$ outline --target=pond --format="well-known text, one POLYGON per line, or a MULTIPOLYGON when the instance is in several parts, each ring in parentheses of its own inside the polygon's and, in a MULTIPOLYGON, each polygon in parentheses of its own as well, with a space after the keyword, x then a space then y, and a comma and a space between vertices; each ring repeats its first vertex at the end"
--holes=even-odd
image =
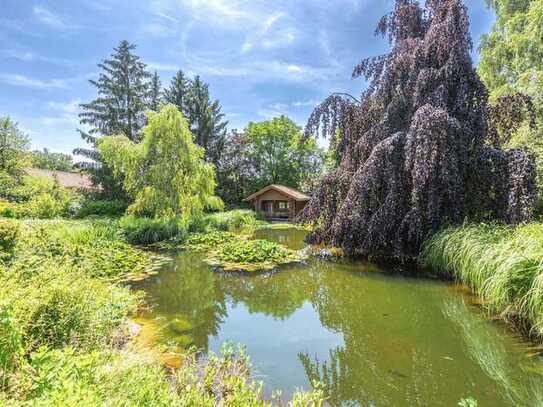
MULTIPOLYGON (((285 400, 297 389, 310 389, 314 380, 324 383, 331 406, 456 406, 460 399, 470 397, 478 400, 480 406, 543 406, 543 363, 530 353, 530 345, 508 331, 502 323, 487 319, 455 285, 433 280, 409 278, 384 272, 372 264, 354 261, 331 262, 313 259, 304 265, 286 267, 277 272, 251 276, 229 275, 212 272, 197 253, 184 252, 178 255, 175 262, 157 276, 142 284, 152 308, 139 319, 153 342, 218 352, 224 341, 245 344, 256 378, 264 382, 266 391, 280 390, 285 400)), ((292 229, 258 231, 258 237, 275 241, 296 249, 303 247, 304 232, 292 229)))

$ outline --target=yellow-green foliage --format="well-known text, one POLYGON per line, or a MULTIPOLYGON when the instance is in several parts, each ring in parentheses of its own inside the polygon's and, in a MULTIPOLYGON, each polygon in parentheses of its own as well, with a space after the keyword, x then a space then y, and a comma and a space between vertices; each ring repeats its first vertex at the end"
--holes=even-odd
POLYGON ((20 242, 15 249, 15 254, 11 264, 11 268, 27 273, 41 267, 45 259, 55 263, 76 267, 89 276, 115 280, 129 279, 133 276, 154 272, 156 259, 149 253, 133 247, 119 239, 120 233, 116 222, 100 221, 29 221, 22 223, 23 230, 21 234, 20 242))
POLYGON ((432 237, 426 244, 420 260, 423 265, 453 276, 473 289, 482 299, 490 311, 500 313, 505 317, 527 322, 532 328, 534 334, 543 335, 543 226, 540 222, 516 227, 492 224, 470 225, 445 230, 432 237))
POLYGON ((184 246, 190 249, 200 251, 204 251, 212 249, 217 247, 227 242, 237 239, 236 235, 230 232, 212 232, 208 233, 199 233, 190 235, 185 242, 184 246))
POLYGON ((211 214, 206 216, 204 220, 206 230, 214 230, 235 232, 240 231, 245 228, 255 227, 263 222, 257 220, 255 212, 248 210, 241 210, 239 209, 230 211, 211 214))
POLYGON ((4 219, 0 219, 0 258, 11 255, 15 247, 16 241, 19 234, 19 223, 16 221, 4 219))
POLYGON ((148 123, 143 132, 143 139, 141 143, 135 143, 124 136, 112 136, 102 138, 99 143, 99 150, 106 163, 114 169, 114 174, 122 180, 124 188, 135 201, 128 209, 130 213, 151 217, 176 217, 186 220, 202 215, 205 209, 222 209, 222 201, 214 195, 216 183, 214 166, 204 161, 204 150, 194 143, 187 121, 174 105, 166 105, 157 113, 151 111, 148 115, 148 123))
MULTIPOLYGON (((244 354, 226 353, 216 356, 211 354, 207 363, 201 363, 193 352, 185 356, 182 368, 173 373, 173 377, 169 377, 167 371, 161 367, 151 355, 140 349, 118 351, 110 349, 82 354, 76 352, 71 348, 53 351, 43 348, 33 354, 28 364, 30 376, 18 381, 12 386, 18 393, 18 402, 29 402, 33 405, 50 405, 92 407, 102 405, 115 406, 213 407, 217 406, 246 407, 266 407, 274 405, 284 405, 275 398, 269 401, 265 401, 262 394, 262 386, 251 378, 248 360, 244 354)), ((298 407, 319 407, 323 405, 324 399, 322 391, 318 389, 314 392, 295 395, 293 401, 287 406, 298 407)))
POLYGON ((274 268, 279 265, 302 261, 302 256, 297 253, 278 244, 265 240, 249 240, 237 237, 221 244, 219 244, 209 250, 208 255, 207 262, 213 266, 217 266, 224 271, 250 271, 269 270, 274 268))
POLYGON ((78 194, 60 186, 56 181, 42 177, 24 176, 21 183, 12 188, 9 194, 10 200, 4 200, 0 201, 0 216, 11 218, 25 218, 48 219, 63 216, 72 215, 78 206, 81 198, 78 194))

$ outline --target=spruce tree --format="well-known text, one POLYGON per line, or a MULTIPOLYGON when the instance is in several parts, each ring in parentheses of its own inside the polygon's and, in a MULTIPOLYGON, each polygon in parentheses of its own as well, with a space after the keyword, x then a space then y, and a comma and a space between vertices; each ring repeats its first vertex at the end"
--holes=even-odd
POLYGON ((150 92, 149 109, 153 111, 158 111, 160 106, 162 102, 162 96, 161 81, 156 70, 151 80, 150 88, 150 92))
POLYGON ((166 102, 175 105, 183 114, 186 118, 188 116, 188 112, 187 108, 188 102, 188 90, 190 81, 180 69, 172 80, 169 88, 164 91, 164 98, 166 102))
POLYGON ((224 146, 226 135, 226 127, 228 122, 224 121, 224 115, 221 111, 220 103, 217 100, 211 101, 209 93, 209 85, 203 82, 198 75, 192 80, 188 79, 182 71, 179 71, 172 80, 170 88, 165 91, 165 98, 166 102, 176 105, 180 111, 184 114, 188 121, 196 143, 205 149, 205 157, 207 161, 217 164, 220 158, 220 154, 224 146))
POLYGON ((106 195, 115 196, 120 189, 114 181, 110 170, 103 164, 99 153, 96 148, 97 142, 101 136, 114 135, 124 135, 132 141, 138 141, 141 137, 141 130, 145 123, 145 111, 148 107, 150 91, 150 75, 146 70, 146 65, 133 52, 137 46, 126 41, 122 41, 111 56, 98 65, 101 70, 98 79, 88 81, 97 89, 97 98, 90 102, 80 105, 82 111, 79 116, 81 125, 89 126, 90 130, 86 132, 79 130, 83 139, 90 144, 92 148, 77 148, 73 154, 82 155, 93 162, 80 165, 90 172, 95 183, 101 185, 106 195))

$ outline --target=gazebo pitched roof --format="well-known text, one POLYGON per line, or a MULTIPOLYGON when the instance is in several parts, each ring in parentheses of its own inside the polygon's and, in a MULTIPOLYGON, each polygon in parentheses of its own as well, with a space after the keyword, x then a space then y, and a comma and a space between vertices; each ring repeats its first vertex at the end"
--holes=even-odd
POLYGON ((247 197, 244 201, 250 201, 263 194, 271 190, 274 190, 279 193, 297 201, 302 202, 309 201, 310 197, 299 191, 293 188, 281 185, 276 184, 272 184, 268 186, 247 197))
POLYGON ((76 172, 71 172, 33 168, 25 168, 24 170, 28 175, 47 178, 57 180, 60 185, 66 188, 91 190, 98 189, 93 184, 90 178, 87 174, 76 172))

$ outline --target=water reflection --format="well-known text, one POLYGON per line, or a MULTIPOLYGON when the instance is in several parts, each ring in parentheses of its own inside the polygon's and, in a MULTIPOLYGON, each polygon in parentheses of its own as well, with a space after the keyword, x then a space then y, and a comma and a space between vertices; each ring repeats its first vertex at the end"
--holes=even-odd
POLYGON ((156 333, 154 338, 156 342, 172 342, 186 348, 194 346, 205 351, 208 351, 208 340, 210 335, 217 335, 221 322, 227 317, 224 292, 216 289, 214 282, 214 275, 209 272, 209 268, 203 263, 199 254, 185 253, 176 259, 172 270, 162 273, 143 287, 152 307, 141 316, 142 320, 153 325, 153 329, 156 333))
MULTIPOLYGON (((534 363, 526 359, 520 342, 466 306, 464 299, 449 286, 440 282, 374 273, 375 266, 354 262, 333 263, 313 260, 306 265, 289 267, 280 272, 248 276, 213 274, 196 254, 182 253, 173 269, 165 272, 144 287, 154 307, 144 317, 159 333, 159 341, 173 341, 183 346, 194 345, 205 350, 214 350, 226 339, 246 344, 258 375, 271 387, 282 389, 286 398, 297 387, 309 388, 314 380, 324 383, 331 405, 420 406, 455 406, 462 397, 475 397, 481 406, 521 405, 543 405, 542 381, 534 363)), ((301 244, 302 236, 283 231, 274 231, 268 238, 277 241, 283 240, 294 247, 301 244)))
POLYGON ((466 348, 472 360, 478 364, 485 373, 489 377, 497 384, 502 397, 512 405, 521 406, 543 406, 543 376, 536 374, 530 374, 531 370, 538 368, 538 364, 534 361, 527 358, 519 361, 511 358, 508 350, 504 343, 486 329, 486 321, 476 317, 463 300, 447 301, 444 306, 444 314, 458 326, 463 336, 466 348), (524 374, 518 375, 519 367, 524 374))

